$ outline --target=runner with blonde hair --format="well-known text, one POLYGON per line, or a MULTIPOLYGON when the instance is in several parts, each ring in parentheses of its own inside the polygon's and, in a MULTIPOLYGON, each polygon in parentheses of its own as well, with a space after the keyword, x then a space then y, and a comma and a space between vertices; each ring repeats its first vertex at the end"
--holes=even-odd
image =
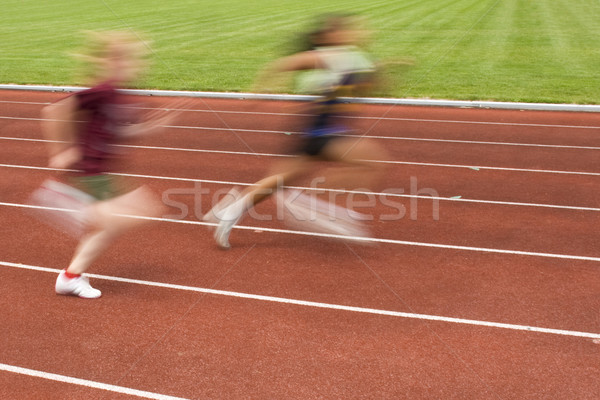
POLYGON ((162 214, 164 206, 147 187, 130 187, 113 175, 109 174, 116 159, 120 158, 122 150, 114 146, 125 139, 157 133, 175 117, 173 113, 160 112, 141 122, 137 121, 136 110, 127 105, 120 89, 134 83, 144 69, 147 44, 140 41, 135 33, 118 32, 91 32, 88 50, 77 57, 86 65, 86 74, 92 87, 75 93, 43 109, 44 122, 42 128, 45 135, 49 140, 49 166, 53 168, 76 170, 62 174, 52 187, 68 186, 82 193, 91 200, 84 210, 86 230, 68 267, 59 274, 55 287, 56 293, 87 298, 101 297, 101 292, 90 285, 87 277, 82 275, 90 266, 120 235, 145 221, 122 216, 127 215, 154 217, 162 214))

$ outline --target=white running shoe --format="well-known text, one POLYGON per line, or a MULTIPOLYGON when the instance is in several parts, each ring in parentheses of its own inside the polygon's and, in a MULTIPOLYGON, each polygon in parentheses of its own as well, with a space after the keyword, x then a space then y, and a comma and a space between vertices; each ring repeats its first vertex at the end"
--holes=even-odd
POLYGON ((66 295, 71 295, 89 299, 99 298, 101 295, 101 291, 90 286, 88 277, 82 276, 70 279, 65 276, 65 270, 62 270, 58 276, 55 286, 55 290, 57 294, 66 295))
POLYGON ((221 219, 222 215, 222 211, 237 200, 238 200, 240 196, 240 192, 237 187, 233 187, 214 207, 202 217, 203 221, 215 224, 215 225, 219 223, 221 219))
POLYGON ((227 251, 231 247, 228 239, 232 229, 240 219, 241 215, 236 218, 232 219, 221 219, 214 233, 214 237, 219 247, 227 251))

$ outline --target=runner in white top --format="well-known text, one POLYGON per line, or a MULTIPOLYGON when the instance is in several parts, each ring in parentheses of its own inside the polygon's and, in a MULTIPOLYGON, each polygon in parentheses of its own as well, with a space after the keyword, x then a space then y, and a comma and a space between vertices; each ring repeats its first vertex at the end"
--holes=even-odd
POLYGON ((345 181, 350 186, 358 184, 363 188, 375 182, 382 171, 378 165, 364 160, 377 160, 382 158, 383 151, 374 143, 362 137, 347 137, 350 132, 345 116, 352 115, 355 105, 345 103, 339 98, 364 95, 374 84, 375 67, 364 52, 356 46, 362 41, 362 32, 356 24, 356 17, 347 15, 330 15, 325 17, 318 30, 309 35, 310 49, 277 60, 265 70, 260 81, 269 81, 283 72, 306 71, 298 82, 303 91, 320 96, 314 103, 314 118, 303 136, 303 141, 295 152, 298 156, 279 163, 274 169, 273 174, 257 182, 240 193, 234 192, 205 215, 204 221, 219 222, 214 236, 220 248, 229 249, 229 233, 246 211, 274 193, 284 185, 289 185, 294 179, 305 176, 315 167, 315 161, 329 161, 340 162, 348 166, 345 181))

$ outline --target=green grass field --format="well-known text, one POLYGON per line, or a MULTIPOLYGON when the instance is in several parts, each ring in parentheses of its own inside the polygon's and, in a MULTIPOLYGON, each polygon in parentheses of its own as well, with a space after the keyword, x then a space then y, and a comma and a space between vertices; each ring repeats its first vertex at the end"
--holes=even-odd
POLYGON ((391 67, 385 73, 386 91, 377 95, 417 98, 549 102, 600 104, 600 3, 596 0, 380 0, 358 1, 330 0, 210 0, 4 0, 1 7, 0 26, 0 82, 31 84, 75 84, 73 60, 67 55, 82 43, 81 30, 132 29, 143 32, 153 39, 153 66, 141 86, 148 88, 218 91, 248 91, 258 71, 268 62, 290 50, 294 37, 307 29, 315 15, 335 11, 357 12, 367 17, 374 32, 370 51, 378 60, 392 60, 409 57, 417 61, 413 67, 391 67))

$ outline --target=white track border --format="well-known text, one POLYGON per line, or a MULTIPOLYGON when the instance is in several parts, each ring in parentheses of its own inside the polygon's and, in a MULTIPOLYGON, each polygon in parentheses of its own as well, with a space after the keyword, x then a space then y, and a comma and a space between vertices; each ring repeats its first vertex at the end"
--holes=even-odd
MULTIPOLYGON (((600 112, 600 105, 559 104, 547 103, 521 103, 486 101, 469 101, 426 99, 373 98, 344 98, 346 101, 365 104, 373 104, 440 107, 521 110, 546 111, 598 112, 600 112)), ((227 92, 183 91, 151 90, 132 90, 124 90, 129 94, 148 96, 179 97, 189 97, 244 100, 242 99, 289 101, 310 101, 316 96, 300 95, 270 94, 227 92)), ((21 90, 51 92, 74 92, 84 90, 86 87, 66 86, 34 85, 0 84, 0 90, 21 90)))
MULTIPOLYGON (((343 305, 263 295, 183 285, 141 280, 115 276, 85 273, 85 275, 92 278, 123 283, 191 292, 261 301, 331 310, 344 311, 401 318, 432 321, 492 328, 499 328, 520 331, 576 337, 596 340, 600 338, 600 333, 549 328, 525 325, 478 320, 408 312, 343 305)), ((0 261, 0 266, 26 270, 58 274, 60 269, 51 268, 4 261, 0 261)))
POLYGON ((83 379, 36 370, 0 363, 0 371, 3 371, 13 373, 65 383, 83 386, 94 389, 102 390, 149 399, 158 400, 186 400, 188 399, 145 391, 119 386, 83 379))

